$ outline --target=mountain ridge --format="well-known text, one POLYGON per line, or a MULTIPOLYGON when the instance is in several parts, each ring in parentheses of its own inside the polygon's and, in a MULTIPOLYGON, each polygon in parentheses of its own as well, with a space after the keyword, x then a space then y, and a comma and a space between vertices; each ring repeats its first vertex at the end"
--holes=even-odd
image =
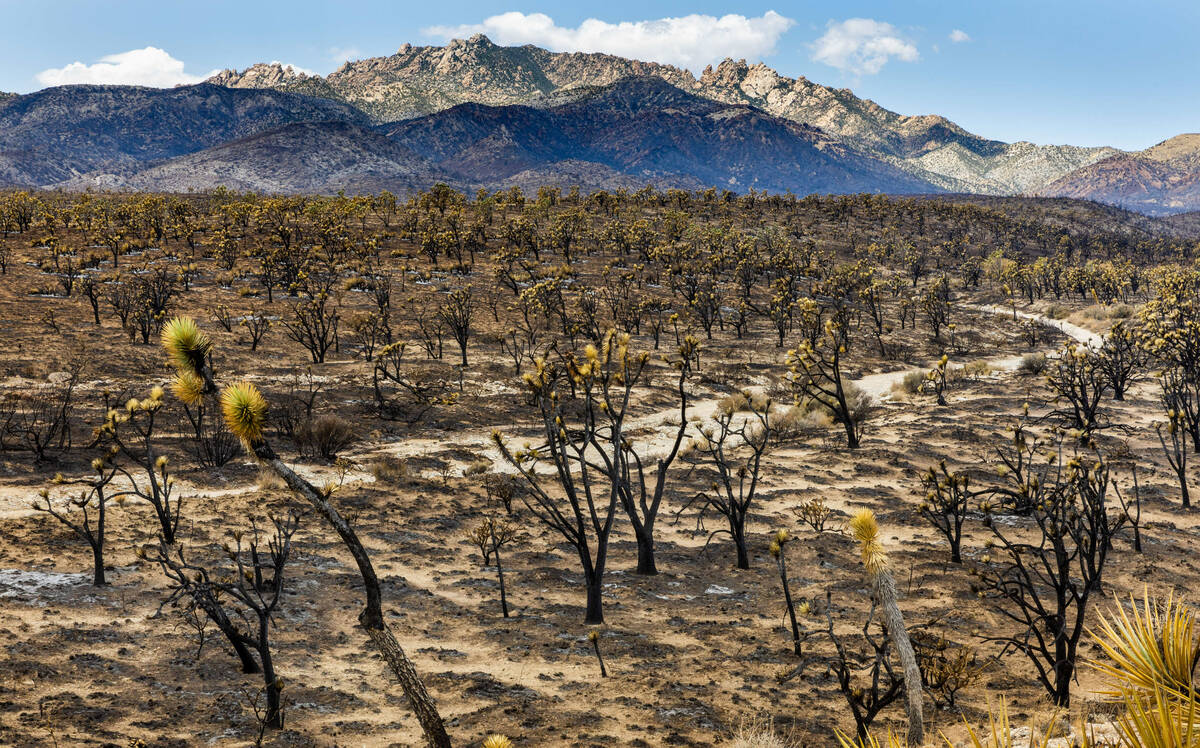
POLYGON ((747 105, 725 105, 676 88, 654 75, 621 79, 578 100, 547 108, 463 104, 423 118, 395 123, 388 130, 389 136, 438 162, 471 166, 475 174, 486 164, 495 178, 508 178, 519 169, 565 161, 591 161, 625 174, 656 178, 690 176, 699 183, 744 191, 750 188, 802 192, 930 192, 937 188, 881 161, 858 152, 816 128, 798 124, 747 105), (430 151, 422 151, 421 143, 430 143, 430 151), (479 127, 483 118, 489 119, 488 127, 479 127))
POLYGON ((814 126, 943 189, 998 194, 1031 192, 1081 167, 1118 153, 1116 149, 1000 142, 975 135, 940 115, 901 115, 844 88, 836 89, 811 82, 806 77, 787 78, 764 64, 728 59, 705 69, 699 77, 677 67, 600 53, 556 53, 531 45, 503 48, 479 33, 469 39, 455 39, 440 47, 404 45, 394 55, 347 62, 323 79, 258 64, 241 72, 227 69, 210 80, 232 87, 268 86, 326 96, 358 106, 377 123, 409 119, 463 103, 538 105, 537 100, 559 95, 582 86, 606 85, 628 76, 654 75, 685 91, 728 104, 749 104, 786 119, 814 126))
POLYGON ((934 192, 938 189, 888 164, 861 153, 815 128, 779 118, 747 105, 726 105, 682 91, 653 76, 623 79, 550 107, 464 103, 440 112, 382 127, 350 122, 293 123, 140 168, 98 171, 66 180, 55 186, 69 189, 106 188, 177 191, 211 189, 222 184, 234 189, 273 192, 335 192, 340 189, 407 191, 442 181, 461 189, 555 184, 593 189, 639 188, 646 185, 699 189, 715 185, 743 192, 751 188, 783 192, 934 192))
POLYGON ((1092 199, 1137 210, 1152 215, 1165 215, 1200 209, 1200 133, 1185 133, 1168 139, 1141 151, 1114 155, 1065 175, 1039 191, 1043 196, 1092 199))
POLYGON ((196 151, 292 122, 336 119, 368 126, 367 116, 352 107, 324 99, 265 89, 241 90, 203 83, 169 89, 122 86, 85 85, 54 87, 12 99, 0 106, 0 183, 16 186, 42 186, 61 182, 97 170, 122 171, 196 151))

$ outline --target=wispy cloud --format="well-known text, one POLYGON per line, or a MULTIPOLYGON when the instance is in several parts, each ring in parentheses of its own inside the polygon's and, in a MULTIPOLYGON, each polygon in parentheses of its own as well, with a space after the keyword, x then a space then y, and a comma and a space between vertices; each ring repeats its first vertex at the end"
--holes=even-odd
POLYGON ((917 61, 920 57, 916 46, 903 38, 892 24, 865 18, 853 18, 838 22, 830 22, 825 34, 811 44, 813 60, 858 75, 869 75, 879 73, 892 58, 907 62, 917 61))
POLYGON ((963 43, 971 41, 971 37, 964 31, 959 29, 955 29, 949 33, 948 39, 955 43, 963 43))
POLYGON ((292 72, 303 75, 312 76, 317 76, 318 73, 291 63, 287 63, 278 60, 274 60, 267 64, 278 65, 286 70, 290 69, 292 72))
POLYGON ((47 86, 78 84, 118 84, 163 87, 200 82, 219 71, 214 70, 199 76, 185 73, 185 64, 162 49, 153 46, 109 55, 90 65, 77 61, 60 68, 51 68, 38 73, 35 77, 40 84, 47 86))
POLYGON ((651 20, 610 23, 592 18, 575 27, 559 26, 550 16, 540 13, 527 14, 513 11, 490 17, 480 23, 455 26, 435 26, 423 30, 426 35, 440 39, 464 38, 481 32, 500 45, 533 44, 557 51, 600 52, 676 65, 696 71, 725 57, 759 59, 772 54, 780 37, 794 25, 794 21, 770 10, 758 18, 732 14, 719 17, 697 14, 651 20))
POLYGON ((359 59, 363 56, 362 52, 358 47, 350 46, 348 47, 332 47, 329 51, 329 58, 335 66, 339 66, 348 61, 359 59))

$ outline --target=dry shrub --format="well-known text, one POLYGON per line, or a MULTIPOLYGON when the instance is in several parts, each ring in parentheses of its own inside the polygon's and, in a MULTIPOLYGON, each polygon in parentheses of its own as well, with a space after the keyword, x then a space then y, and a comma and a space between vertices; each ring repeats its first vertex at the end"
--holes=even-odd
POLYGON ((792 740, 781 735, 776 731, 773 718, 769 717, 758 717, 752 720, 742 722, 732 736, 729 744, 730 748, 792 748, 795 744, 792 740))
POLYGON ((1023 356, 1017 368, 1017 373, 1021 375, 1030 376, 1036 376, 1041 375, 1045 371, 1047 364, 1047 356, 1043 353, 1032 353, 1023 356))
POLYGON ((256 482, 257 487, 261 490, 268 491, 277 491, 285 489, 286 485, 282 478, 277 475, 273 470, 264 466, 260 466, 257 477, 256 482))
POLYGON ((369 462, 368 469, 377 482, 394 485, 406 482, 411 478, 406 461, 393 455, 382 455, 369 462))
POLYGON ((959 380, 974 380, 991 374, 993 370, 990 364, 984 360, 968 362, 961 367, 957 367, 951 370, 954 379, 959 380))
POLYGON ((1111 319, 1126 319, 1134 315, 1135 309, 1127 304, 1117 304, 1108 309, 1108 317, 1111 319))
POLYGON ((522 488, 515 476, 499 473, 489 472, 482 475, 482 482, 489 500, 500 503, 508 514, 512 514, 513 500, 521 496, 522 488))
POLYGON ((829 411, 813 400, 806 399, 789 408, 776 418, 773 428, 777 430, 782 437, 798 436, 806 434, 825 430, 833 424, 833 418, 829 411))
POLYGON ((490 471, 492 465, 491 461, 485 458, 477 458, 465 467, 463 473, 464 477, 468 477, 486 474, 490 471))
POLYGON ((891 388, 893 395, 911 396, 919 394, 925 380, 924 372, 920 371, 910 371, 901 380, 893 384, 891 388))
POLYGON ((1065 319, 1070 313, 1069 308, 1062 304, 1054 303, 1047 307, 1044 313, 1046 317, 1054 319, 1065 319))
POLYGON ((725 397, 719 402, 717 407, 719 412, 726 413, 738 412, 746 409, 749 404, 749 400, 744 392, 736 392, 725 397))
POLYGON ((852 423, 859 425, 870 419, 876 410, 875 398, 869 393, 861 389, 858 385, 851 381, 846 381, 843 386, 848 408, 848 414, 852 423))
POLYGON ((326 414, 302 422, 297 429, 294 438, 297 448, 301 454, 316 455, 326 459, 334 459, 340 453, 358 441, 358 437, 352 424, 339 416, 326 414))

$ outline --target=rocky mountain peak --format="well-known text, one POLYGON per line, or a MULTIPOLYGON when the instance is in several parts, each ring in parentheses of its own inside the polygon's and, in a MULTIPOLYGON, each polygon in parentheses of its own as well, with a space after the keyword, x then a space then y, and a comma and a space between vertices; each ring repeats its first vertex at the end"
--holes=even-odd
POLYGON ((242 71, 226 69, 210 78, 207 82, 232 88, 283 88, 298 81, 313 77, 305 73, 297 70, 291 65, 287 65, 277 62, 257 63, 242 71))
POLYGON ((1142 153, 1145 157, 1158 161, 1173 161, 1179 159, 1194 159, 1200 156, 1200 133, 1184 133, 1171 138, 1146 149, 1142 153))
POLYGON ((715 70, 710 65, 705 68, 699 80, 699 86, 710 86, 714 85, 735 86, 744 78, 749 68, 745 59, 734 60, 730 58, 725 58, 718 65, 715 70))
MULTIPOLYGON (((874 101, 857 97, 851 90, 826 87, 802 77, 788 78, 760 61, 751 65, 744 59, 726 59, 705 68, 699 78, 681 68, 598 53, 556 53, 533 46, 507 47, 497 45, 481 33, 466 39, 455 39, 442 46, 401 46, 395 55, 349 62, 325 78, 291 79, 267 71, 213 78, 213 82, 228 86, 280 88, 348 102, 364 110, 376 123, 393 122, 433 113, 464 103, 495 105, 528 104, 540 107, 579 99, 581 90, 605 86, 632 76, 652 76, 696 96, 723 104, 750 105, 778 117, 813 127, 867 154, 888 160, 919 178, 956 191, 1005 194, 1036 189, 1073 170, 1112 154, 1108 149, 1065 149, 1057 146, 1037 146, 1033 152, 974 135, 940 115, 905 116, 889 110, 874 101)), ((643 92, 665 97, 664 92, 647 88, 643 92)))

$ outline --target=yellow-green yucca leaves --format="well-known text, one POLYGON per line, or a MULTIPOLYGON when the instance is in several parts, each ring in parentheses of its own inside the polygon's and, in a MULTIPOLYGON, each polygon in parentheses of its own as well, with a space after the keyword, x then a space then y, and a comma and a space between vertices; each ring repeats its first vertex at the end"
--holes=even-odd
MULTIPOLYGON (((1023 748, 1045 748, 1052 739, 1067 737, 1059 731, 1062 713, 1058 711, 1053 712, 1047 716, 1042 724, 1030 723, 1027 728, 1028 737, 1016 738, 1008 715, 1007 703, 1002 697, 998 708, 989 708, 987 727, 978 732, 963 719, 969 736, 966 745, 972 748, 1015 748, 1019 745, 1023 748)), ((1084 723, 1080 723, 1076 732, 1076 742, 1072 743, 1073 748, 1091 748, 1094 744, 1091 734, 1084 723)), ((956 744, 943 734, 942 738, 948 748, 956 748, 956 744)))
POLYGON ((179 372, 189 372, 199 377, 205 364, 205 360, 212 348, 212 343, 208 335, 201 331, 193 318, 185 316, 177 316, 169 320, 162 328, 161 337, 162 344, 172 362, 179 372))
POLYGON ((1140 748, 1200 748, 1200 729, 1197 724, 1197 693, 1193 683, 1193 671, 1200 656, 1194 610, 1172 596, 1157 602, 1146 592, 1140 605, 1131 597, 1130 613, 1118 605, 1114 614, 1100 616, 1099 628, 1090 635, 1109 659, 1090 663, 1109 679, 1109 689, 1104 695, 1119 698, 1126 710, 1118 722, 1124 745, 1140 748))
POLYGON ((482 744, 482 748, 513 748, 514 744, 508 737, 500 734, 492 734, 485 739, 482 744))
POLYGON ((267 402, 255 385, 247 381, 243 381, 228 386, 223 389, 220 396, 222 410, 226 423, 232 433, 251 446, 261 443, 268 407, 267 402))
POLYGON ((195 406, 202 401, 205 390, 205 384, 202 378, 190 370, 180 369, 172 383, 172 391, 179 400, 190 406, 195 406))
POLYGON ((1109 659, 1092 661, 1092 666, 1109 677, 1112 688, 1106 695, 1120 696, 1127 686, 1151 694, 1160 689, 1173 693, 1180 698, 1196 699, 1196 692, 1193 685, 1193 672, 1200 654, 1194 611, 1170 595, 1165 601, 1154 601, 1146 591, 1140 604, 1131 595, 1129 612, 1119 604, 1112 614, 1099 614, 1099 627, 1090 634, 1109 659))
POLYGON ((1197 748, 1200 744, 1200 732, 1197 728, 1197 704, 1194 698, 1179 698, 1176 693, 1157 685, 1150 695, 1126 686, 1123 695, 1125 713, 1119 718, 1119 727, 1123 744, 1132 748, 1197 748))
POLYGON ((840 748, 907 748, 907 742, 889 729, 885 738, 881 740, 873 736, 868 735, 865 739, 854 738, 847 735, 839 730, 835 731, 840 748))
POLYGON ((878 540, 879 527, 873 511, 867 509, 862 509, 850 521, 849 526, 854 537, 860 544, 863 565, 869 573, 876 574, 886 571, 890 568, 887 554, 878 540))

